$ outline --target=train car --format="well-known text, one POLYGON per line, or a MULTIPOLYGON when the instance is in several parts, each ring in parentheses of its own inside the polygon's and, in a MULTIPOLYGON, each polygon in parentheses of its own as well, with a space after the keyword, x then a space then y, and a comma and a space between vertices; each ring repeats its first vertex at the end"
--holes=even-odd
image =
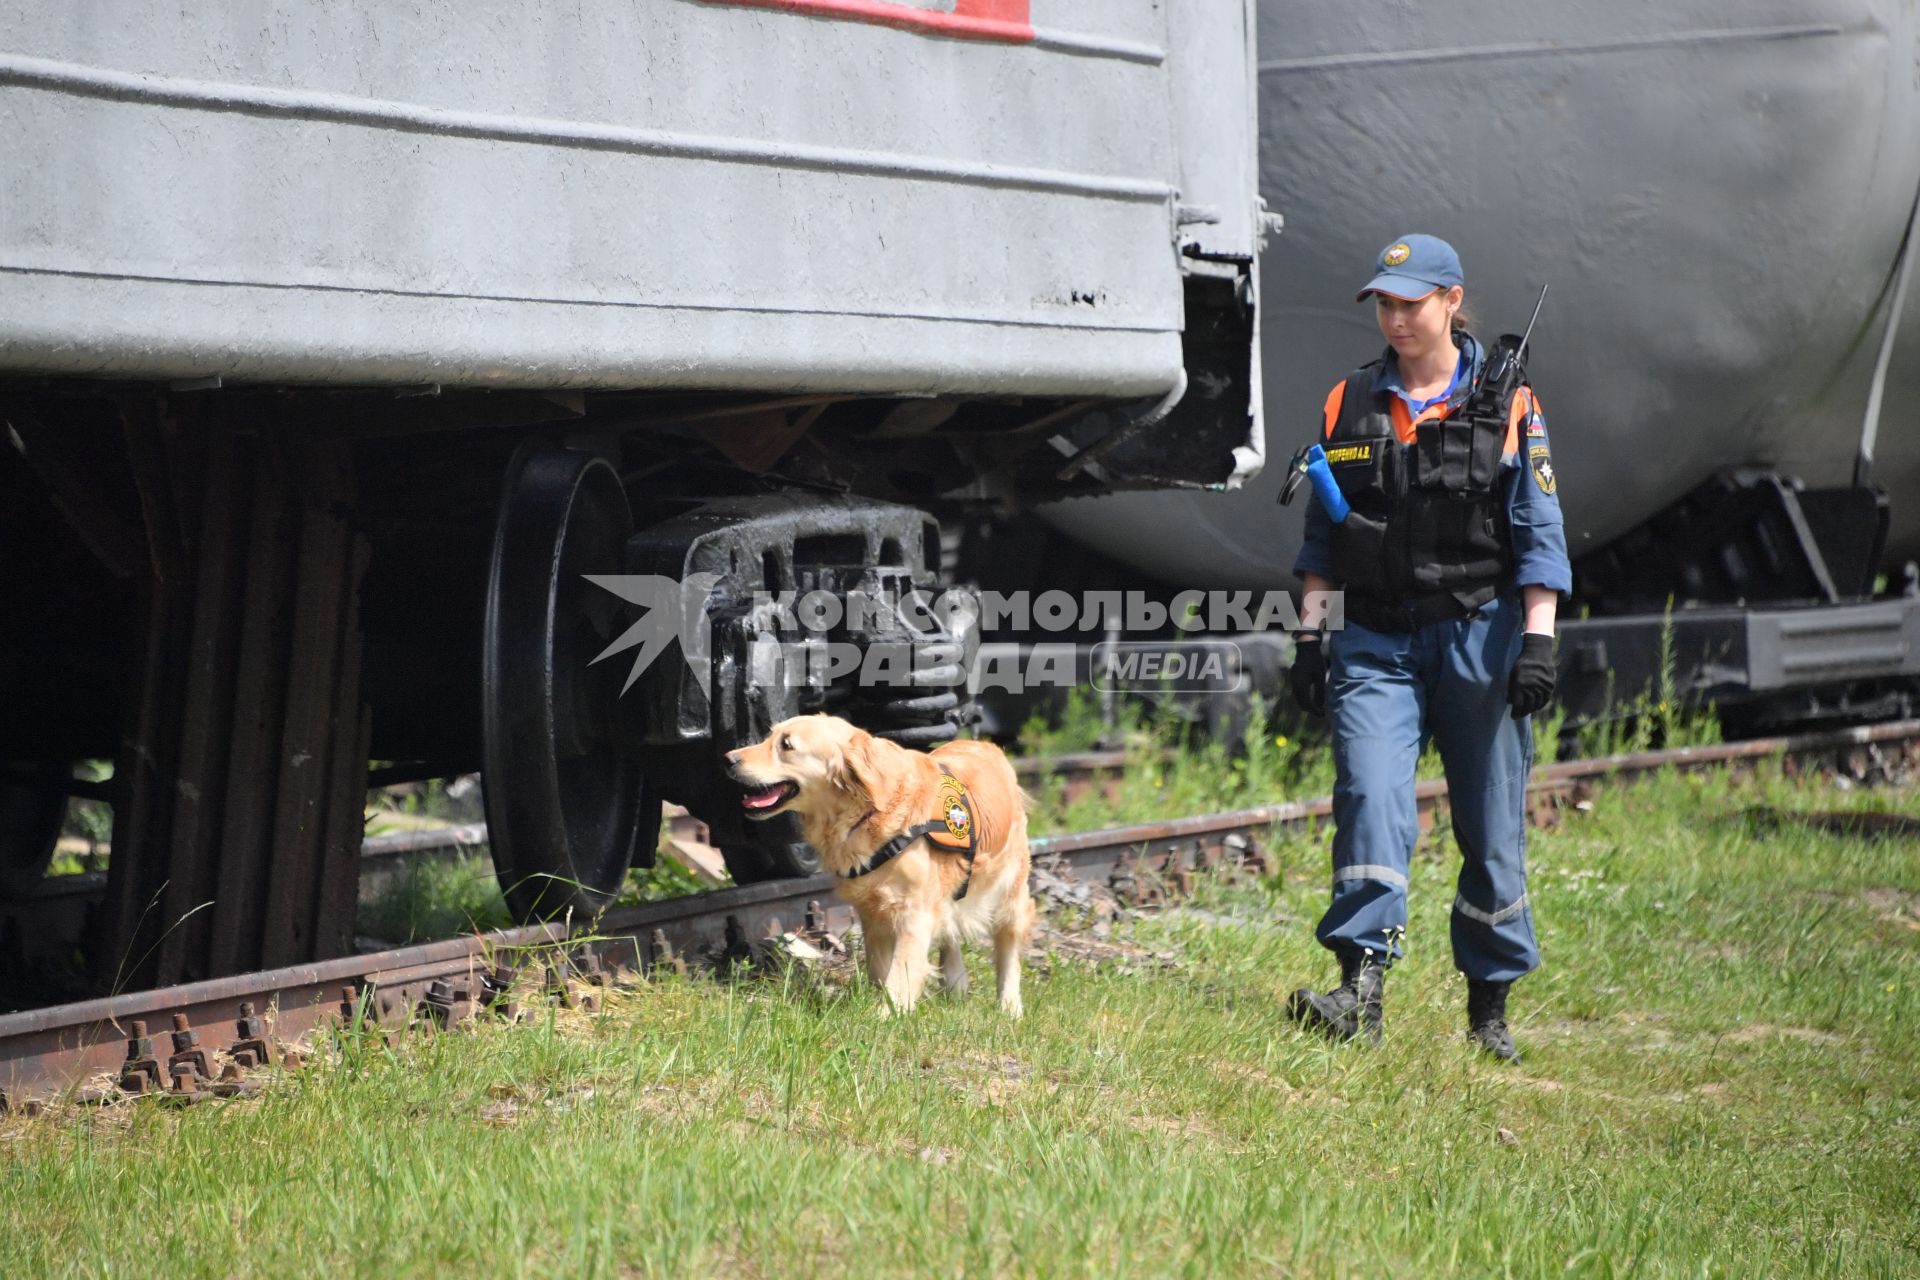
MULTIPOLYGON (((1288 228, 1266 259, 1265 388, 1271 447, 1282 457, 1310 438, 1329 385, 1382 349, 1370 308, 1352 304, 1358 274, 1380 246, 1413 229, 1442 233, 1460 248, 1481 336, 1523 328, 1540 287, 1550 285, 1529 361, 1548 415, 1578 594, 1559 648, 1569 714, 1594 719, 1637 694, 1654 674, 1672 600, 1680 681, 1690 695, 1716 701, 1742 730, 1904 714, 1920 706, 1920 597, 1909 592, 1909 562, 1920 558, 1920 272, 1920 1, 1906 0, 1692 0, 1628 13, 1592 5, 1475 0, 1421 7, 1385 0, 1326 6, 1264 0, 1260 3, 1261 190, 1288 228)), ((1152 579, 1191 588, 1291 585, 1301 507, 1277 508, 1278 467, 1259 480, 1230 494, 1144 493, 1070 499, 1044 509, 1055 526, 1152 579)))
POLYGON ((87 5, 31 0, 0 12, 0 420, 0 761, 0 921, 41 912, 48 850, 70 793, 113 802, 112 858, 76 942, 101 986, 177 982, 348 951, 366 786, 481 768, 494 856, 511 904, 526 917, 593 911, 652 850, 663 798, 707 818, 742 882, 809 869, 791 826, 747 831, 720 755, 788 713, 830 706, 916 744, 955 733, 971 636, 961 624, 899 636, 872 619, 840 640, 909 643, 933 675, 903 690, 758 679, 744 657, 758 640, 808 638, 750 603, 757 592, 942 581, 942 537, 927 508, 1008 507, 1121 487, 1235 487, 1261 466, 1252 0, 678 0, 564 7, 446 0, 87 5), (698 581, 711 646, 630 685, 621 639, 657 600, 619 594, 619 580, 698 581), (110 782, 74 780, 75 761, 113 759, 110 782))

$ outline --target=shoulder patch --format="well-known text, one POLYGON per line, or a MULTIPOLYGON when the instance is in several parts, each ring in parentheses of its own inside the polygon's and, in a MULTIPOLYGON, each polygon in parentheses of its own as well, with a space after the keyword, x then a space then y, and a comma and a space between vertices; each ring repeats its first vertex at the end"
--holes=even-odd
POLYGON ((1529 451, 1530 469, 1541 492, 1550 495, 1556 493, 1557 477, 1551 461, 1549 448, 1543 444, 1530 446, 1529 451))
POLYGON ((1528 415, 1526 435, 1531 438, 1544 438, 1546 432, 1543 418, 1536 409, 1528 415))

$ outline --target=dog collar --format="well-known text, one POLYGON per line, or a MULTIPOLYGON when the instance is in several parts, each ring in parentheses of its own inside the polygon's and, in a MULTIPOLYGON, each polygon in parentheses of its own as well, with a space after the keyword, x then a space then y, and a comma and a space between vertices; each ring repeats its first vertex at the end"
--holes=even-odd
POLYGON ((943 777, 939 793, 940 817, 918 824, 883 844, 859 868, 839 874, 839 878, 852 879, 867 875, 886 865, 917 840, 928 837, 934 846, 952 852, 964 852, 966 862, 965 874, 952 899, 961 900, 969 890, 977 840, 976 825, 970 798, 964 785, 944 765, 936 763, 943 777))

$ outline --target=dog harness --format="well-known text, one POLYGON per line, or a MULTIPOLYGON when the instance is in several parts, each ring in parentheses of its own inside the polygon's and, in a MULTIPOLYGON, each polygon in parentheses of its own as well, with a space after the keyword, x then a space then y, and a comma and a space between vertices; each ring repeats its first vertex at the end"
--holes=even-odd
POLYGON ((971 800, 963 783, 942 764, 936 763, 943 777, 938 794, 939 816, 933 820, 918 824, 881 845, 860 868, 841 874, 844 879, 858 878, 879 869, 924 836, 934 848, 965 855, 965 875, 953 898, 954 902, 963 899, 969 889, 976 849, 977 832, 971 800))

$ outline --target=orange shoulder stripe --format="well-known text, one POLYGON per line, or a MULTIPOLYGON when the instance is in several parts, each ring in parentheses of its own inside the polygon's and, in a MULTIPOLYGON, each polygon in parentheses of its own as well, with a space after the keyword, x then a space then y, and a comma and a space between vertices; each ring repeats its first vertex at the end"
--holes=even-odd
POLYGON ((1512 454, 1518 452, 1522 425, 1535 407, 1530 388, 1523 388, 1513 396, 1510 408, 1509 423, 1503 449, 1504 454, 1512 454))
POLYGON ((1346 380, 1342 380, 1334 385, 1325 402, 1323 413, 1323 435, 1330 439, 1343 406, 1346 380))

